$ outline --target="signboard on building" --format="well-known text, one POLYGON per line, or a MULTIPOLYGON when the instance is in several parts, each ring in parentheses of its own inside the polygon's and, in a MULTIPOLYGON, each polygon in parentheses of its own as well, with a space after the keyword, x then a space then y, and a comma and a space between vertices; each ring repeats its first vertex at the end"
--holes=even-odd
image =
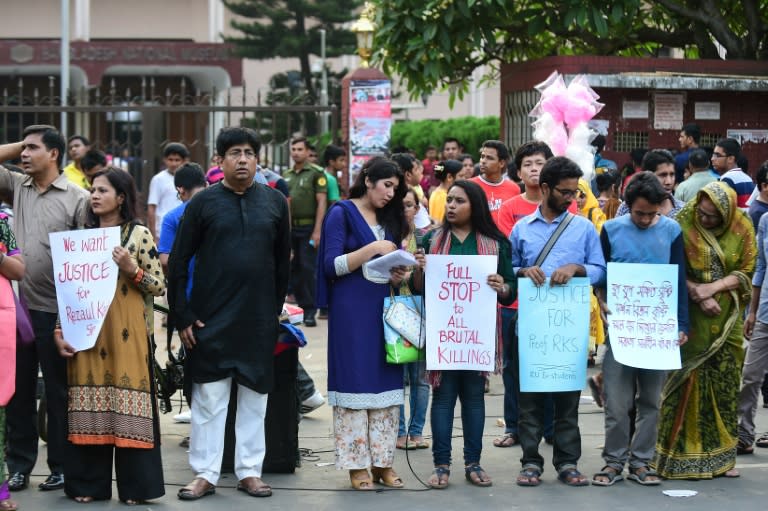
POLYGON ((658 93, 654 95, 654 129, 680 130, 683 125, 683 116, 684 94, 678 94, 658 93))

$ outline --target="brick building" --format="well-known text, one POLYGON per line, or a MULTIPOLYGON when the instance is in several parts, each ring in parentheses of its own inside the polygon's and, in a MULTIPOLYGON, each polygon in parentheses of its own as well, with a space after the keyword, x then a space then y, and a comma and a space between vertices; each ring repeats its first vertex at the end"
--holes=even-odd
POLYGON ((744 154, 750 162, 749 169, 752 174, 763 161, 768 160, 768 63, 756 61, 690 60, 665 58, 579 57, 563 56, 503 65, 501 84, 502 133, 506 143, 514 148, 532 137, 531 119, 528 114, 538 101, 540 95, 533 87, 543 81, 554 71, 560 72, 568 83, 575 75, 584 74, 606 107, 596 116, 598 127, 606 133, 607 143, 603 154, 621 166, 629 160, 629 150, 640 147, 679 149, 678 136, 683 123, 696 122, 702 129, 702 146, 713 146, 720 137, 733 136, 742 142, 744 154))

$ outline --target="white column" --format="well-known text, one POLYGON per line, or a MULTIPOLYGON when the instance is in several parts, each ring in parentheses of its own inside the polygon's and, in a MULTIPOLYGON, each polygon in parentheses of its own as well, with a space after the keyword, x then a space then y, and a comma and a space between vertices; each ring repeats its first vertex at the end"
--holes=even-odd
POLYGON ((208 28, 209 32, 208 37, 208 42, 214 43, 223 42, 221 35, 224 31, 224 6, 222 0, 208 0, 208 28))
POLYGON ((90 39, 90 0, 75 0, 74 7, 74 30, 72 40, 89 41, 90 39))

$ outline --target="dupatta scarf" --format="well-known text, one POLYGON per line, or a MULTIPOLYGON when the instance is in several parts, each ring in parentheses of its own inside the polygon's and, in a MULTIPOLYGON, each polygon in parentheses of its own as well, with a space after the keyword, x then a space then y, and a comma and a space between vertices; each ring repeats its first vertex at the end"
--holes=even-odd
POLYGON ((692 372, 726 344, 730 337, 740 345, 743 308, 749 299, 752 287, 751 276, 755 267, 756 243, 753 225, 748 215, 737 207, 735 192, 726 183, 712 182, 699 191, 696 198, 686 204, 677 217, 683 233, 687 278, 698 283, 710 283, 730 275, 736 276, 739 281, 739 288, 714 295, 723 312, 715 317, 705 317, 696 306, 691 308, 692 331, 689 342, 683 346, 683 368, 673 373, 668 380, 663 393, 663 398, 683 384, 692 372), (710 230, 701 225, 697 211, 702 198, 707 198, 715 205, 723 220, 721 226, 710 230))

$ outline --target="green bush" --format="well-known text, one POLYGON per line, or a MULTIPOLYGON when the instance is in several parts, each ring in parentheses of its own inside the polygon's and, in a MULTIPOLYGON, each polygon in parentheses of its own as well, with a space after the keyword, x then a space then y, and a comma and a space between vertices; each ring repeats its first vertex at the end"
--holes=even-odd
POLYGON ((479 158, 479 150, 483 142, 490 139, 500 140, 500 120, 497 116, 477 117, 469 116, 445 120, 400 121, 392 125, 390 147, 405 146, 416 153, 419 158, 423 160, 426 149, 429 145, 435 146, 439 151, 445 138, 452 137, 457 139, 464 145, 466 152, 472 155, 476 162, 479 158))

